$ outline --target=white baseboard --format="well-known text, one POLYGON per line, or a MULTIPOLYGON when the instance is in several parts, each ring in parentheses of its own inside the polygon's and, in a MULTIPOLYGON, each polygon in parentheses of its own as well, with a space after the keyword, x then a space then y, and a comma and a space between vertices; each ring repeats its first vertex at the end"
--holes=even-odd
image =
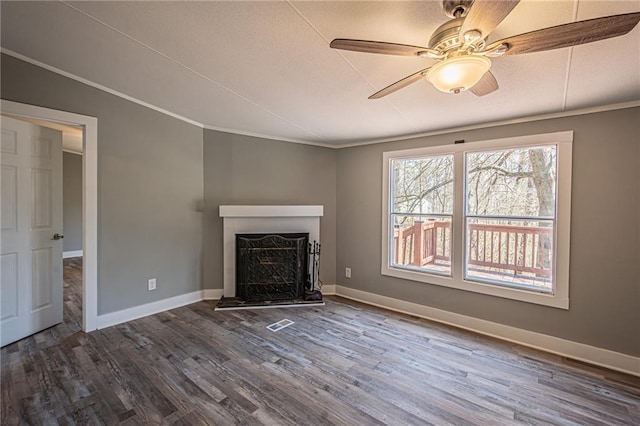
POLYGON ((325 284, 323 285, 322 286, 321 291, 323 295, 336 295, 336 285, 329 285, 325 284))
POLYGON ((435 321, 533 348, 630 374, 640 377, 640 358, 617 352, 522 329, 442 310, 401 300, 341 286, 335 286, 335 294, 339 296, 375 306, 435 321))
POLYGON ((203 295, 203 300, 218 300, 222 298, 224 291, 223 289, 204 289, 203 291, 202 289, 203 295))
POLYGON ((83 250, 78 250, 74 251, 69 251, 63 252, 63 257, 64 259, 78 257, 83 257, 83 250))
POLYGON ((98 315, 97 322, 98 324, 97 329, 101 329, 155 314, 168 310, 173 309, 189 304, 195 303, 203 300, 203 290, 199 290, 193 292, 149 303, 102 315, 98 315))
MULTIPOLYGON (((497 323, 463 315, 389 297, 336 285, 324 285, 322 289, 323 295, 336 295, 367 304, 431 320, 526 346, 630 374, 640 377, 640 358, 613 351, 497 323)), ((98 329, 104 328, 176 308, 203 300, 219 300, 223 295, 223 289, 205 289, 98 316, 98 329)))
MULTIPOLYGON (((222 298, 224 289, 204 289, 181 295, 114 312, 97 316, 97 322, 98 324, 97 329, 101 329, 155 314, 204 300, 218 300, 222 298)), ((323 289, 326 287, 333 287, 333 293, 326 293, 323 291, 324 294, 335 294, 335 286, 324 286, 323 289)))

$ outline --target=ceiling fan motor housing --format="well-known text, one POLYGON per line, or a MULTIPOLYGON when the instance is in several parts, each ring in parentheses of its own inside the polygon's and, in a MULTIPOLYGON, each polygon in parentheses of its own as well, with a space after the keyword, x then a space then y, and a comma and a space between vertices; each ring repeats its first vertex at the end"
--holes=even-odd
MULTIPOLYGON (((465 19, 461 17, 447 21, 436 29, 432 35, 429 41, 428 47, 445 55, 452 51, 456 50, 464 45, 464 40, 461 40, 459 34, 460 29, 465 19)), ((470 51, 479 51, 483 49, 485 45, 485 41, 481 38, 477 38, 467 43, 466 48, 470 51)))

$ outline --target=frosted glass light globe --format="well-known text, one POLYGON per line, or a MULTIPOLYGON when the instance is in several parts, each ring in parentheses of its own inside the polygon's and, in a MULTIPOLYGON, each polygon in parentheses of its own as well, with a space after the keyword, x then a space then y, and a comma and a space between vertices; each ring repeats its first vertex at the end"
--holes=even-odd
POLYGON ((491 61, 487 58, 483 56, 473 55, 467 55, 450 58, 438 63, 431 67, 426 75, 426 79, 434 85, 438 90, 448 93, 458 93, 474 86, 491 67, 491 61))

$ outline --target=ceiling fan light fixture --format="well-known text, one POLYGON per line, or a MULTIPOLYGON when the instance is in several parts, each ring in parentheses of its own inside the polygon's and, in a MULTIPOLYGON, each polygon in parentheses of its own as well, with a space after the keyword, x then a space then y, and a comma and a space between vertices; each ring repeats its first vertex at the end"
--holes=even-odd
POLYGON ((432 66, 426 75, 426 79, 434 85, 439 90, 446 93, 458 93, 461 91, 469 89, 475 85, 491 67, 491 60, 485 57, 477 55, 466 55, 449 58, 432 66))

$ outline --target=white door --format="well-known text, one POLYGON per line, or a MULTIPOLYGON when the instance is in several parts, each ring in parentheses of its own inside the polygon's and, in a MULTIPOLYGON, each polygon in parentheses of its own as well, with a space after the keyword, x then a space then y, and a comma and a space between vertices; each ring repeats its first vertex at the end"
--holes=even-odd
POLYGON ((1 157, 1 193, 0 216, 1 227, 0 302, 0 346, 6 345, 61 322, 63 318, 62 251, 62 231, 62 133, 57 131, 2 116, 1 157))

